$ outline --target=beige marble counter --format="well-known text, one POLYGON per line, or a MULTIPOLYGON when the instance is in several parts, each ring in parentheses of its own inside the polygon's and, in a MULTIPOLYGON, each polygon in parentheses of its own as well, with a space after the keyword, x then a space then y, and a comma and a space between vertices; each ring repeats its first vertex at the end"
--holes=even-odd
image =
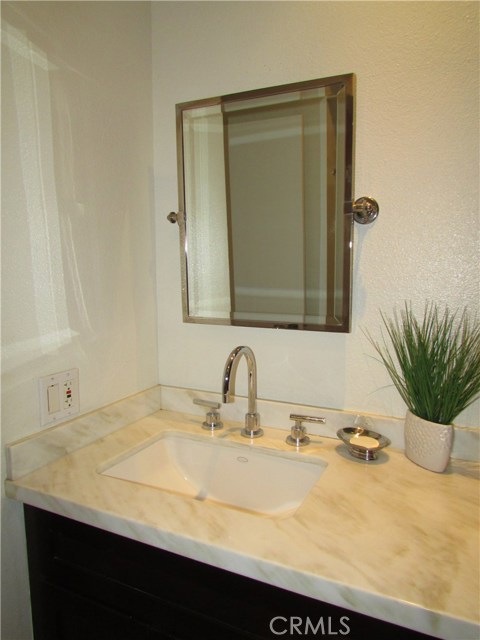
MULTIPOLYGON (((294 515, 286 518, 270 518, 199 501, 98 474, 97 468, 164 430, 178 430, 211 436, 200 428, 202 417, 160 410, 13 481, 6 481, 8 497, 189 557, 305 595, 442 638, 461 640, 479 638, 479 495, 478 464, 454 460, 445 474, 437 474, 421 469, 406 459, 402 452, 389 447, 381 452, 378 460, 369 463, 351 458, 341 441, 316 434, 301 454, 319 456, 329 464, 320 480, 294 515)), ((225 429, 212 436, 237 441, 245 446, 292 450, 284 442, 287 431, 265 427, 265 437, 250 442, 239 436, 240 423, 225 422, 225 429)))

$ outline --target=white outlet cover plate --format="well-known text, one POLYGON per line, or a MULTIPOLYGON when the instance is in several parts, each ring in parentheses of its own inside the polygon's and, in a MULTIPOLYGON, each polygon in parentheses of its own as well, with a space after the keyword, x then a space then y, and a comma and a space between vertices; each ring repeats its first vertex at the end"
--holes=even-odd
POLYGON ((40 405, 40 418, 42 426, 50 425, 64 421, 79 412, 79 371, 76 367, 63 372, 48 375, 39 379, 40 405))

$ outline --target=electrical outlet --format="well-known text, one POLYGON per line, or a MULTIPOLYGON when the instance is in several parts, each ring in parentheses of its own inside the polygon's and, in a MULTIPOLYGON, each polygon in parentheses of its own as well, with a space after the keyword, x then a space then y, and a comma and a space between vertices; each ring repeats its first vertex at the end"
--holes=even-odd
POLYGON ((70 370, 46 376, 39 379, 40 399, 40 417, 42 426, 60 422, 79 412, 79 370, 75 368, 70 370))

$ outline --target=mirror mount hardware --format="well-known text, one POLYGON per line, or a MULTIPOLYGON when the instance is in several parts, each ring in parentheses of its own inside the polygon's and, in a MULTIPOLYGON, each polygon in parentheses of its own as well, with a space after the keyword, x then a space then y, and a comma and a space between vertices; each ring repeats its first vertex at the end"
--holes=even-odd
MULTIPOLYGON (((351 208, 353 215, 354 221, 363 225, 372 223, 378 218, 379 212, 379 204, 374 198, 367 196, 356 199, 352 204, 351 208)), ((167 216, 167 220, 171 223, 174 224, 179 222, 179 213, 171 211, 167 216)))
POLYGON ((352 209, 354 221, 362 225, 369 224, 375 221, 379 214, 379 206, 376 200, 371 197, 360 197, 353 202, 352 209))

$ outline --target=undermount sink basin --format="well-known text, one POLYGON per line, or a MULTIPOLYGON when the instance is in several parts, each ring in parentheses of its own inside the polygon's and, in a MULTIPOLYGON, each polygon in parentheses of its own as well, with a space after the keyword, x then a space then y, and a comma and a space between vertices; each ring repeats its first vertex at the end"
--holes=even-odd
POLYGON ((325 470, 327 463, 315 457, 293 452, 275 451, 259 447, 227 442, 218 437, 212 438, 177 432, 165 432, 159 439, 122 457, 99 472, 105 475, 158 488, 196 499, 245 510, 266 516, 289 516, 298 508, 325 470))

